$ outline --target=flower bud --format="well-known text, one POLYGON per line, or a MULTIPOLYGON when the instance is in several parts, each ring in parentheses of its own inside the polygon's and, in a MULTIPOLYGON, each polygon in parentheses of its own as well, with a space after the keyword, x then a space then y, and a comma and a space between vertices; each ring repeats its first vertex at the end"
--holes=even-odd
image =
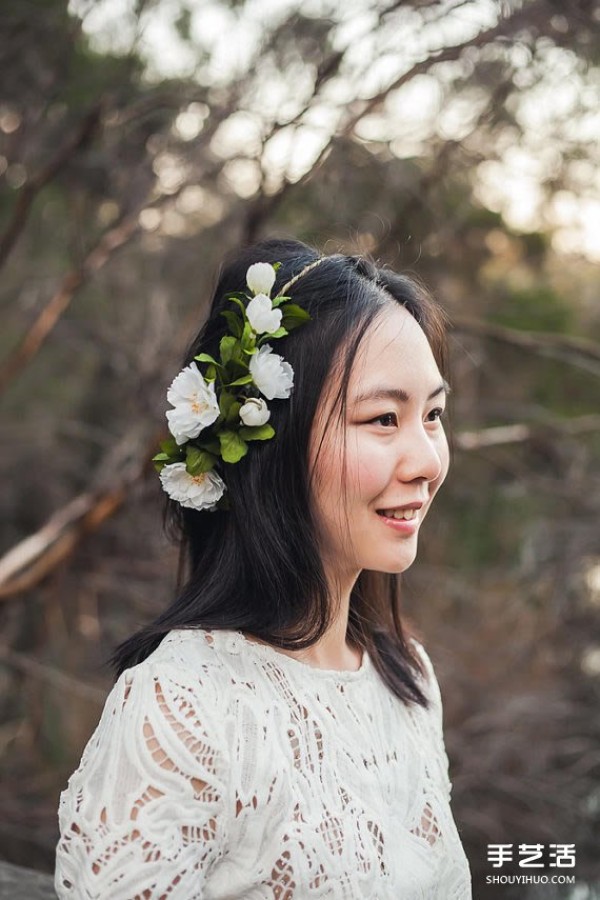
POLYGON ((249 398, 239 410, 239 416, 244 425, 252 427, 264 425, 270 417, 270 412, 267 405, 263 399, 259 398, 249 398))
POLYGON ((268 297, 275 282, 276 274, 275 270, 270 263, 259 263, 252 264, 247 271, 246 280, 249 288, 253 294, 266 294, 268 297))

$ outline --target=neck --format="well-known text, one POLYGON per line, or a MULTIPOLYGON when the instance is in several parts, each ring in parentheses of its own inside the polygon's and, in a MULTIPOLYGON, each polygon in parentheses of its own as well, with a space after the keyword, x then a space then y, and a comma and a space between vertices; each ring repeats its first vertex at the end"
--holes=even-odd
POLYGON ((362 652, 348 643, 347 633, 351 592, 359 573, 355 573, 344 577, 328 577, 330 601, 333 612, 332 621, 324 635, 313 646, 301 651, 291 651, 292 654, 308 664, 321 668, 354 670, 360 668, 362 652))
MULTIPOLYGON (((355 671, 360 668, 362 660, 362 652, 348 643, 347 632, 349 613, 350 595, 358 574, 343 580, 337 579, 328 579, 330 585, 336 585, 329 591, 333 612, 332 621, 325 633, 317 642, 310 647, 303 650, 283 650, 278 648, 280 652, 297 659, 316 668, 355 671)), ((245 635, 250 640, 260 640, 250 635, 245 635)))

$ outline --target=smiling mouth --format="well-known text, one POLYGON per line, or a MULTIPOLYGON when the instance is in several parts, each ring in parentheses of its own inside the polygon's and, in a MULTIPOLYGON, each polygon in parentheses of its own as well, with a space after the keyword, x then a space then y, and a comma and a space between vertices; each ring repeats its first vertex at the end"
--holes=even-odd
POLYGON ((399 520, 403 520, 412 521, 418 517, 418 509, 405 509, 401 510, 397 509, 392 509, 390 510, 378 510, 376 511, 379 516, 386 518, 391 518, 399 520))

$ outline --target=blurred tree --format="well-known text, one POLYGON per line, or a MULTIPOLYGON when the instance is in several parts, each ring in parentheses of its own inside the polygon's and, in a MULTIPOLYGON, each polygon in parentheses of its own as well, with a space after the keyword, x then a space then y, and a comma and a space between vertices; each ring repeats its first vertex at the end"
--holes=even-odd
POLYGON ((454 471, 423 537, 421 559, 405 577, 405 612, 427 638, 443 688, 457 819, 471 860, 476 897, 485 897, 486 843, 576 842, 578 883, 598 879, 600 629, 597 616, 600 555, 597 541, 599 317, 593 243, 585 220, 598 210, 599 10, 590 2, 439 0, 296 4, 142 2, 123 4, 29 0, 0 7, 0 265, 3 271, 0 382, 4 415, 3 552, 0 562, 3 780, 0 852, 11 861, 51 867, 57 795, 96 722, 109 677, 103 663, 113 644, 165 606, 173 591, 177 555, 161 533, 159 488, 150 460, 164 425, 164 391, 204 314, 217 264, 229 247, 265 234, 288 233, 333 251, 366 253, 425 278, 451 316, 454 471))

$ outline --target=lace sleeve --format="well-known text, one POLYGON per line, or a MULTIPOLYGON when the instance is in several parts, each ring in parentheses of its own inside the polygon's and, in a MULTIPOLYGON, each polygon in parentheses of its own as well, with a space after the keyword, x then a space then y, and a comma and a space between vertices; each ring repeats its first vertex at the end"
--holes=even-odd
POLYGON ((443 707, 440 689, 431 660, 424 648, 419 642, 413 639, 413 643, 417 650, 419 655, 423 662, 427 676, 426 689, 426 694, 431 703, 430 712, 430 717, 432 724, 433 736, 442 779, 447 799, 451 797, 452 785, 449 775, 449 761, 445 747, 443 732, 443 707))
POLYGON ((223 778, 228 766, 215 743, 216 730, 210 720, 218 706, 215 686, 192 680, 174 666, 147 666, 143 664, 123 673, 109 695, 99 725, 85 749, 80 765, 60 798, 59 815, 60 838, 57 847, 55 887, 59 900, 189 900, 202 895, 202 887, 213 864, 223 854, 225 822, 223 813, 226 788, 223 778))

